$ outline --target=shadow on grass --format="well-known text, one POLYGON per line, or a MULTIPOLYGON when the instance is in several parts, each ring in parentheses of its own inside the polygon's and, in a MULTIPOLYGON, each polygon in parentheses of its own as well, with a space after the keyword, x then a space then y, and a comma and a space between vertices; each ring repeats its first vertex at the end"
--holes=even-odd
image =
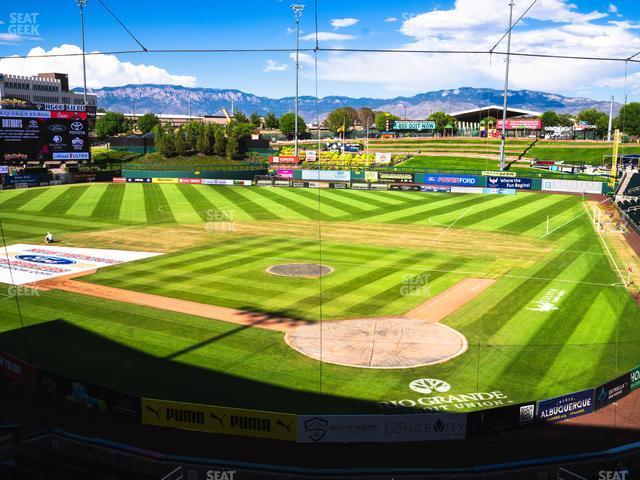
MULTIPOLYGON (((39 367, 71 378, 137 396, 242 408, 301 413, 379 413, 376 403, 291 389, 154 356, 126 346, 61 320, 54 320, 49 322, 0 333, 0 349, 15 355, 39 367)), ((318 363, 317 382, 311 379, 307 384, 321 386, 320 365, 318 363)), ((215 342, 220 338, 212 338, 207 343, 215 342)), ((243 326, 236 330, 248 328, 243 326)))

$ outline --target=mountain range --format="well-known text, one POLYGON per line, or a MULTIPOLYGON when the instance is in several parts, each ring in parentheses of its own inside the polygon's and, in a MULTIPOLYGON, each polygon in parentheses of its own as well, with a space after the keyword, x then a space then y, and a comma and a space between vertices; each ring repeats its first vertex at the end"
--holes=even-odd
MULTIPOLYGON (((192 88, 172 85, 139 84, 116 87, 107 87, 93 90, 97 96, 99 108, 126 113, 151 113, 162 114, 222 115, 222 107, 230 111, 232 107, 248 115, 254 112, 263 115, 271 111, 279 116, 294 109, 294 96, 277 99, 255 95, 232 89, 192 88)), ((354 98, 343 96, 327 96, 317 102, 314 96, 300 96, 300 113, 308 123, 316 119, 316 107, 321 119, 336 108, 349 106, 358 109, 364 107, 390 112, 401 117, 406 117, 412 119, 424 119, 433 111, 444 111, 448 113, 490 105, 503 105, 503 92, 497 89, 464 87, 455 89, 434 91, 407 97, 397 97, 388 99, 370 98, 354 98)), ((594 108, 609 113, 610 103, 582 97, 572 97, 530 90, 509 91, 509 103, 511 107, 541 112, 553 110, 559 113, 576 113, 587 108, 594 108)), ((614 108, 616 113, 622 106, 615 103, 614 108)))

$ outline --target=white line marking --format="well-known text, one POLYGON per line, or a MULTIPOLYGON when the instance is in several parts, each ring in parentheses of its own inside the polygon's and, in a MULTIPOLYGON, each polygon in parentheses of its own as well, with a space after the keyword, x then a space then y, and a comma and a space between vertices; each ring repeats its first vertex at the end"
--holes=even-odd
POLYGON ((445 234, 459 221, 476 205, 473 205, 468 208, 452 223, 443 231, 437 236, 433 239, 432 243, 435 243, 441 236, 445 234))
POLYGON ((584 211, 583 213, 571 219, 564 223, 538 238, 538 239, 542 239, 556 231, 570 223, 579 218, 585 215, 584 211))
MULTIPOLYGON (((596 231, 599 237, 607 252, 609 257, 614 265, 619 276, 625 288, 628 287, 627 283, 612 254, 601 232, 597 226, 595 226, 596 231)), ((591 217, 591 215, 588 210, 585 203, 583 205, 586 212, 590 219, 592 224, 594 223, 595 219, 591 217)))

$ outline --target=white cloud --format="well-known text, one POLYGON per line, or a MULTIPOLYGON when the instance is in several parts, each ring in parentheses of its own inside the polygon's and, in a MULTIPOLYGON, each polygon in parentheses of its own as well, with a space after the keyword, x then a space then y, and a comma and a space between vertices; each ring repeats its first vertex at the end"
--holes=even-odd
MULTIPOLYGON (((317 37, 319 41, 345 41, 354 39, 355 37, 351 35, 335 33, 331 32, 318 32, 317 37)), ((301 37, 302 40, 309 41, 315 41, 316 37, 316 33, 312 33, 305 36, 301 37)))
MULTIPOLYGON (((406 94, 456 86, 491 87, 500 88, 504 71, 504 58, 497 55, 446 55, 407 53, 397 54, 375 53, 335 53, 319 56, 319 72, 322 80, 378 85, 386 93, 406 94)), ((530 25, 521 24, 513 31, 513 52, 533 52, 552 55, 563 54, 625 58, 634 53, 633 46, 640 45, 640 24, 621 20, 604 23, 598 20, 608 17, 608 13, 593 11, 585 13, 565 0, 540 0, 525 18, 538 20, 530 25)), ((400 30, 407 38, 407 42, 398 48, 406 50, 489 50, 506 29, 508 10, 503 0, 456 0, 454 7, 447 10, 434 10, 413 16, 404 21, 400 30)), ((598 78, 617 78, 624 74, 624 65, 613 62, 574 61, 518 57, 512 59, 512 88, 543 90, 570 93, 579 88, 592 89, 597 87, 598 78)), ((514 18, 518 18, 530 2, 521 2, 514 12, 514 18)), ((496 51, 504 50, 504 43, 496 51)))
POLYGON ((280 72, 288 70, 289 66, 288 65, 283 63, 279 63, 271 59, 268 59, 266 65, 264 69, 264 72, 280 72))
POLYGON ((618 7, 614 4, 609 4, 608 12, 610 13, 614 13, 615 14, 619 13, 618 7))
POLYGON ((0 33, 0 44, 15 44, 20 43, 23 39, 24 38, 19 35, 11 33, 0 33))
POLYGON ((330 23, 334 29, 344 28, 356 25, 361 20, 354 18, 342 18, 338 19, 332 19, 330 23))
POLYGON ((396 17, 388 17, 383 21, 391 23, 399 21, 398 20, 398 18, 396 17))
MULTIPOLYGON (((190 76, 173 75, 166 70, 153 65, 137 64, 122 61, 114 55, 87 55, 86 59, 87 73, 87 86, 93 88, 130 84, 151 83, 190 86, 196 86, 196 77, 190 76)), ((82 82, 82 65, 81 48, 74 45, 64 44, 47 51, 39 47, 31 49, 28 56, 32 57, 46 55, 75 54, 77 56, 40 58, 9 58, 0 60, 0 71, 7 73, 18 73, 24 75, 34 75, 40 72, 61 72, 68 73, 71 86, 80 86, 82 82)))

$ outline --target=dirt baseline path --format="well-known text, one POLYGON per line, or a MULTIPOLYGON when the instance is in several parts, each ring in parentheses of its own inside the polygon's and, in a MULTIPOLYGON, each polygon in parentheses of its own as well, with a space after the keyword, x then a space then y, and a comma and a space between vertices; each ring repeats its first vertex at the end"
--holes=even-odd
POLYGON ((412 368, 445 362, 464 353, 468 346, 466 338, 459 332, 438 322, 475 298, 496 282, 492 279, 467 278, 402 316, 321 322, 310 322, 262 313, 251 312, 83 282, 70 278, 61 278, 37 283, 31 286, 45 290, 58 290, 216 320, 241 325, 277 331, 285 333, 285 340, 289 346, 305 356, 321 361, 346 366, 365 368, 412 368))

